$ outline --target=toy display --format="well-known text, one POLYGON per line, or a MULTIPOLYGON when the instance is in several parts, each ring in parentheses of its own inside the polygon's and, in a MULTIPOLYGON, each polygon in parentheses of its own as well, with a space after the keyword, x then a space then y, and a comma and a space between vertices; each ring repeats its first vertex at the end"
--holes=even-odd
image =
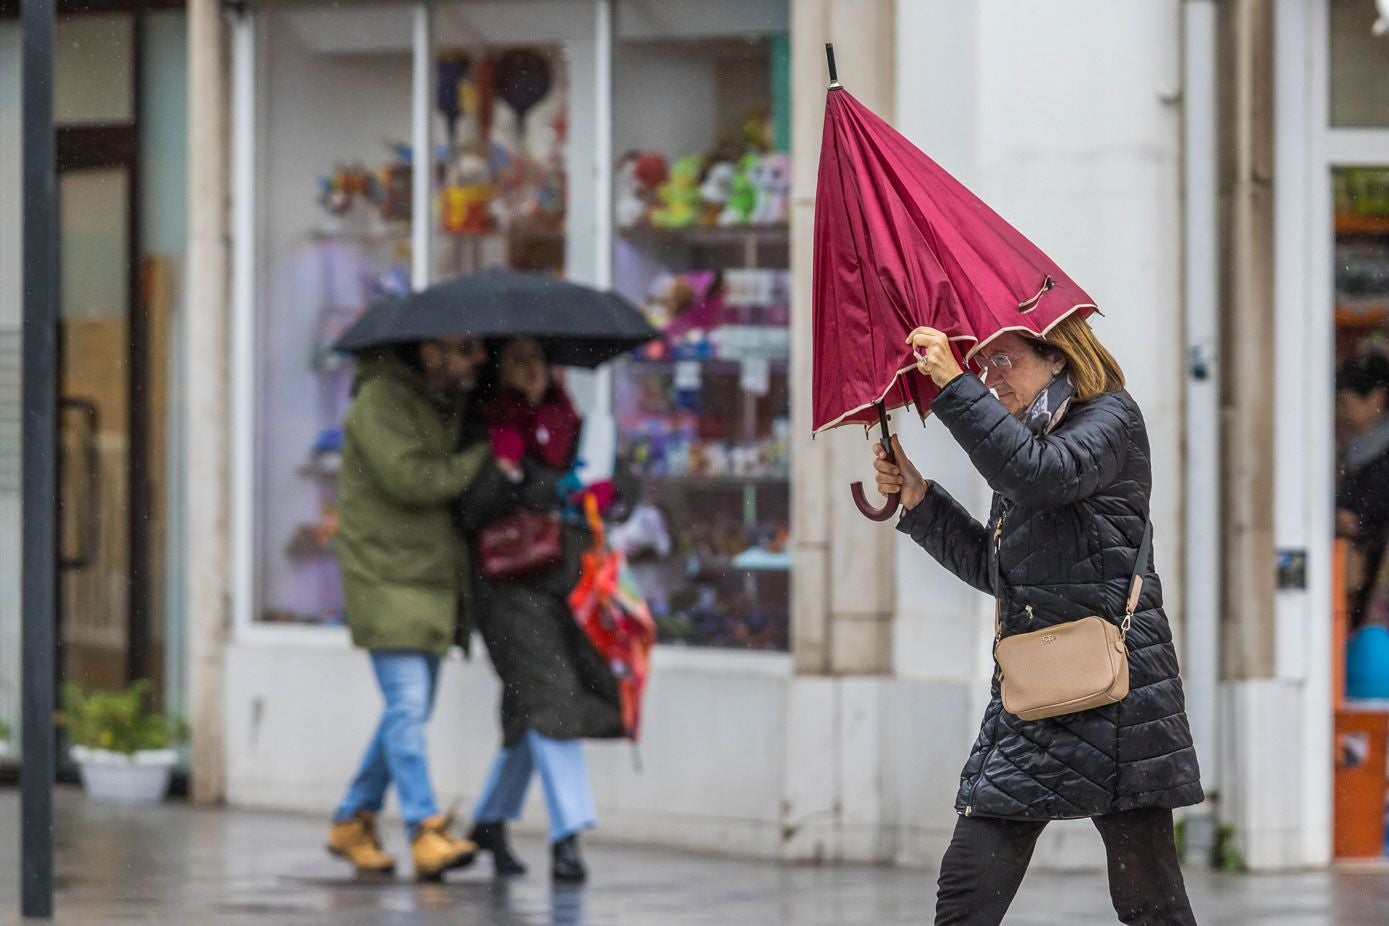
POLYGON ((757 110, 744 121, 741 141, 721 143, 707 151, 686 153, 674 159, 667 172, 665 157, 655 152, 628 152, 615 164, 614 213, 617 226, 626 229, 645 227, 673 230, 695 227, 780 226, 789 220, 790 160, 786 153, 773 151, 771 119, 765 110, 757 110))
POLYGON ((659 189, 669 180, 669 167, 664 156, 655 152, 640 152, 632 151, 623 156, 618 165, 615 175, 615 186, 617 201, 615 207, 615 220, 619 227, 627 228, 648 224, 651 211, 659 204, 659 189))
MULTIPOLYGON (((617 470, 641 485, 642 502, 612 536, 630 556, 634 578, 649 601, 661 641, 688 645, 778 649, 788 646, 790 421, 789 416, 789 274, 785 269, 727 266, 722 268, 657 272, 646 279, 642 311, 664 335, 618 369, 613 400, 617 429, 617 470), (680 516, 698 510, 698 518, 680 516)), ((709 215, 709 198, 723 195, 705 180, 699 191, 709 215)))
MULTIPOLYGON (((520 225, 557 231, 563 229, 567 182, 563 154, 568 132, 564 81, 557 80, 553 50, 522 48, 475 55, 456 50, 441 51, 436 62, 434 104, 444 123, 446 141, 432 152, 431 161, 436 182, 438 229, 449 236, 472 236, 502 233, 520 225), (510 111, 512 130, 494 137, 494 98, 502 101, 510 111), (527 122, 543 109, 546 121, 533 126, 527 122)), ((357 162, 336 165, 331 173, 318 178, 318 202, 332 218, 398 226, 411 220, 412 156, 410 145, 398 142, 391 144, 392 158, 374 171, 357 162)))
POLYGON ((778 224, 786 222, 789 217, 788 211, 790 182, 790 163, 789 154, 764 154, 751 169, 751 179, 756 195, 749 221, 760 224, 778 224))
POLYGON ((735 181, 738 176, 738 167, 734 162, 721 159, 710 166, 700 187, 700 195, 703 204, 700 219, 701 224, 707 226, 718 224, 733 195, 735 181))
POLYGON ((724 226, 743 224, 749 222, 756 204, 757 192, 752 179, 752 174, 759 160, 757 154, 748 154, 739 160, 730 184, 730 194, 725 207, 718 216, 718 224, 724 226))
POLYGON ((700 189, 699 182, 703 158, 699 155, 688 155, 677 160, 671 167, 669 179, 660 188, 661 205, 650 213, 650 220, 653 225, 663 228, 683 228, 693 224, 699 219, 700 189))

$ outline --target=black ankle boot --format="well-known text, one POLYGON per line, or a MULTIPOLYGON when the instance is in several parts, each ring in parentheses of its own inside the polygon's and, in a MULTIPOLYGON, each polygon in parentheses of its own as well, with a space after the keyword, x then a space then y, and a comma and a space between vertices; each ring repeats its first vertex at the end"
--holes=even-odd
POLYGON ((573 834, 552 844, 552 876, 555 881, 574 884, 582 883, 586 880, 587 872, 580 851, 578 834, 573 834))
POLYGON ((496 874, 500 876, 517 876, 526 874, 526 866, 512 853, 507 836, 507 828, 504 822, 480 823, 475 825, 469 837, 479 848, 492 854, 496 874))

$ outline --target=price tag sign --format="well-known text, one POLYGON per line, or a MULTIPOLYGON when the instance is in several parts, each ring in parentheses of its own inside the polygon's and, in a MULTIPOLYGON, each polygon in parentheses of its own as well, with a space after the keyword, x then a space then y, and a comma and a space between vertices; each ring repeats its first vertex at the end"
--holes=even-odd
POLYGON ((770 363, 766 357, 748 357, 741 360, 740 367, 740 381, 743 391, 758 396, 764 396, 769 392, 770 370, 770 363))
POLYGON ((698 361, 681 361, 676 364, 674 374, 674 385, 676 390, 682 392, 699 390, 702 385, 702 364, 698 361))

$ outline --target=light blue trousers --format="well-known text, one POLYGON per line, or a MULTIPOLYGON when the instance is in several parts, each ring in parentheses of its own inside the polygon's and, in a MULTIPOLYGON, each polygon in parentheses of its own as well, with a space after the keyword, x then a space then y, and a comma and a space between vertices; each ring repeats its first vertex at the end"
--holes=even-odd
POLYGON ((412 840, 420 822, 439 813, 430 780, 426 751, 425 726, 432 712, 440 660, 438 655, 420 652, 372 651, 370 657, 385 702, 382 717, 343 800, 333 817, 337 821, 348 820, 364 809, 375 813, 380 811, 389 785, 394 781, 402 815, 412 840))
POLYGON ((555 842, 596 825, 596 811, 581 739, 555 740, 528 730, 523 738, 510 747, 503 747, 495 760, 472 816, 476 823, 496 823, 520 818, 525 796, 534 771, 538 770, 544 788, 550 825, 550 841, 555 842))

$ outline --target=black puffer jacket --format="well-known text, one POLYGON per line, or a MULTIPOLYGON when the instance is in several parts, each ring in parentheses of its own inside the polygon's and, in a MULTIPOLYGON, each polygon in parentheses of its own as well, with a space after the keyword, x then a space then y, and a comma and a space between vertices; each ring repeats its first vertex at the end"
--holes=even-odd
MULTIPOLYGON (((1146 429, 1139 408, 1126 391, 1111 393, 1071 407, 1049 433, 1039 438, 1011 415, 977 378, 966 374, 948 384, 931 406, 995 492, 988 526, 981 524, 934 482, 923 501, 898 524, 946 568, 977 589, 1002 596, 1003 634, 1025 632, 1095 614, 1119 621, 1149 509, 1151 467, 1146 429), (999 565, 1005 589, 992 588, 993 529, 1003 517, 999 565)), ((997 680, 977 739, 963 772, 956 808, 960 814, 1025 819, 1079 818, 1147 807, 1175 808, 1201 802, 1203 796, 1170 629, 1162 608, 1161 585, 1150 563, 1129 636, 1130 694, 1119 704, 1044 720, 1024 721, 1003 710, 997 680)))

